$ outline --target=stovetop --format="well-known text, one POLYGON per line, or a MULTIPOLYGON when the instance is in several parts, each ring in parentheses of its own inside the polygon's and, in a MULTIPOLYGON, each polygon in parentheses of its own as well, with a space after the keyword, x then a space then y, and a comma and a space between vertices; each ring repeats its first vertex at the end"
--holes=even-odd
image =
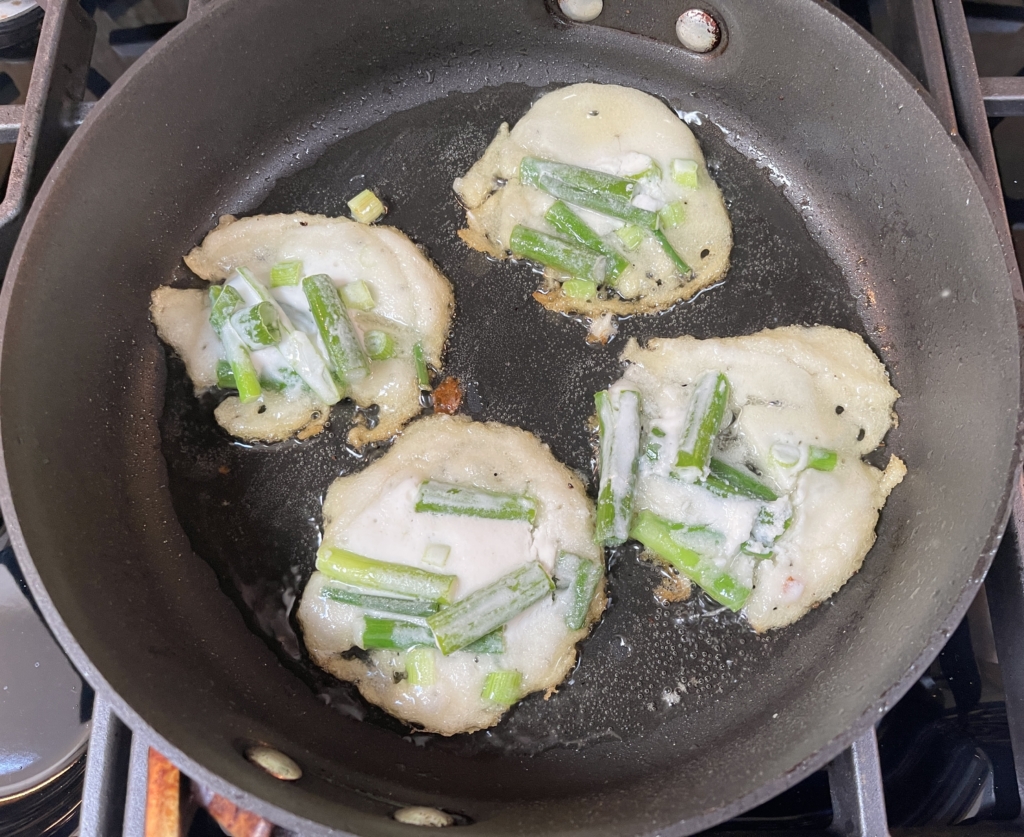
MULTIPOLYGON (((1020 548, 1024 509, 1018 493, 1013 518, 983 590, 926 674, 880 722, 834 762, 781 795, 709 833, 724 835, 839 834, 878 837, 888 832, 928 837, 1017 833, 1024 776, 1024 632, 1024 563, 1020 548)), ((177 800, 182 833, 195 837, 226 833, 218 826, 234 816, 230 834, 270 834, 271 825, 248 820, 182 777, 150 749, 144 734, 133 735, 105 702, 96 700, 47 634, 21 580, 16 560, 0 535, 0 649, 17 633, 24 645, 0 659, 0 835, 141 835, 145 832, 147 797, 163 792, 177 800), (8 687, 14 684, 41 699, 17 703, 8 687), (25 704, 31 704, 29 721, 12 723, 25 704)), ((5 264, 35 186, 91 105, 138 57, 187 14, 187 0, 82 0, 82 14, 72 0, 49 0, 45 19, 31 0, 0 0, 0 169, 13 165, 0 211, 0 263, 5 264), (57 89, 72 92, 55 119, 44 105, 57 89), (63 31, 51 32, 56 16, 64 17, 63 31)), ((1024 257, 1024 77, 1024 0, 961 3, 957 0, 840 0, 834 4, 882 41, 930 91, 941 119, 968 144, 988 182, 1005 196, 1006 216, 998 220, 1024 257)))

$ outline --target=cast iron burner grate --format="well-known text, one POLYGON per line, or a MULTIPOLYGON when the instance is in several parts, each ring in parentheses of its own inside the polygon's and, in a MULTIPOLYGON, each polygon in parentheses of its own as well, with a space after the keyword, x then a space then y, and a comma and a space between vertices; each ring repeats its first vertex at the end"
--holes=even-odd
MULTIPOLYGON (((987 615, 982 595, 972 609, 973 640, 966 618, 928 672, 876 727, 862 734, 828 766, 770 802, 711 831, 720 835, 832 834, 883 837, 890 833, 927 837, 1019 834, 1024 758, 1015 766, 1013 753, 1024 754, 1024 536, 1024 502, 1019 478, 1010 524, 985 584, 987 615), (985 700, 985 675, 994 669, 974 652, 987 633, 990 614, 992 648, 999 658, 997 699, 985 700)), ((92 19, 75 0, 48 0, 25 104, 0 104, 0 144, 16 142, 5 196, 0 204, 0 261, 5 265, 32 195, 65 141, 88 114, 87 91, 99 97, 150 40, 169 30, 170 24, 138 28, 141 37, 110 35, 114 26, 102 3, 91 2, 92 19)), ((1003 194, 991 132, 1001 118, 1024 116, 1024 76, 979 76, 967 19, 983 22, 979 29, 1024 27, 1024 2, 963 3, 959 0, 834 0, 835 4, 884 42, 931 95, 934 108, 950 133, 962 136, 995 194, 1003 194)), ((94 705, 80 822, 81 837, 140 836, 146 833, 147 782, 154 760, 146 730, 133 734, 100 697, 94 705)), ((1012 230, 1024 236, 1024 192, 1007 197, 996 221, 1009 248, 1012 230)), ((182 825, 191 837, 223 833, 205 811, 188 802, 181 807, 182 825)), ((239 834, 287 834, 263 822, 261 829, 232 831, 239 834)), ((1024 163, 1024 133, 1013 152, 1024 163)), ((1024 302, 1024 289, 1016 289, 1018 304, 1024 302)))

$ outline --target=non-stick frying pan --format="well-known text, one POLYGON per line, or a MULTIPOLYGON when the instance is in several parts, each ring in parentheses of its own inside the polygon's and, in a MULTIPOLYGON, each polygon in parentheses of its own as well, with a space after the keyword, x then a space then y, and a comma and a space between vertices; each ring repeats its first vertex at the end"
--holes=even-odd
POLYGON ((337 829, 370 835, 408 833, 389 817, 401 805, 429 804, 459 813, 474 833, 691 834, 766 798, 826 763, 906 689, 955 626, 985 572, 1005 520, 1018 414, 1018 337, 1010 287, 1018 278, 986 208, 988 193, 962 145, 948 137, 913 81, 829 8, 812 0, 717 1, 712 9, 728 33, 723 47, 704 57, 681 50, 671 34, 681 6, 657 0, 612 3, 594 25, 568 24, 540 0, 393 0, 389 2, 223 0, 175 31, 106 96, 54 166, 27 221, 4 286, 0 400, 6 489, 1 503, 31 587, 57 635, 86 676, 131 724, 151 726, 165 751, 194 776, 282 825, 313 835, 337 829), (793 627, 759 636, 703 599, 661 608, 649 593, 658 573, 627 547, 610 555, 611 609, 583 648, 581 666, 551 701, 531 696, 493 731, 446 740, 410 733, 310 667, 296 638, 289 609, 312 568, 320 499, 329 482, 381 452, 357 454, 345 446, 346 408, 337 408, 330 431, 306 443, 253 449, 232 444, 212 423, 210 402, 194 400, 176 358, 167 358, 147 318, 148 293, 161 282, 192 283, 179 259, 224 212, 299 211, 343 214, 345 200, 368 185, 393 207, 389 219, 423 244, 455 286, 458 306, 445 369, 466 383, 469 414, 527 427, 573 468, 591 476, 590 395, 618 375, 617 354, 627 336, 744 334, 776 324, 823 323, 858 330, 883 358, 902 397, 886 450, 903 456, 911 471, 882 514, 877 542, 861 571, 836 596, 793 627), (727 282, 663 316, 629 319, 609 347, 586 346, 580 324, 542 310, 529 296, 536 278, 523 267, 486 261, 454 237, 462 216, 449 185, 480 154, 501 120, 515 121, 547 88, 583 80, 630 84, 700 117, 694 127, 730 205, 736 241, 727 282), (270 744, 299 762, 304 776, 292 784, 273 779, 242 757, 252 743, 270 744))

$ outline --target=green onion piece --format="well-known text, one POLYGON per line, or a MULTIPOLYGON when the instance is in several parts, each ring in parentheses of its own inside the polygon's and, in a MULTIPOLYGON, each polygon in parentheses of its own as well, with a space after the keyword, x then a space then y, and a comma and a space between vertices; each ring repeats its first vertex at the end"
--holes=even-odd
POLYGON ((545 214, 545 218, 557 231, 584 246, 606 257, 606 280, 611 284, 629 265, 629 261, 609 245, 568 206, 563 201, 556 201, 545 214))
POLYGON ((520 163, 519 175, 522 183, 538 188, 570 204, 652 230, 657 228, 657 214, 634 206, 631 201, 636 185, 632 181, 592 170, 525 156, 520 163))
POLYGON ((398 616, 426 617, 438 611, 439 606, 436 601, 378 596, 365 593, 357 589, 336 585, 323 585, 320 594, 322 598, 354 606, 373 613, 386 614, 398 616))
POLYGON ((446 545, 433 543, 426 546, 422 560, 425 563, 437 567, 443 567, 447 560, 450 553, 450 547, 446 545))
POLYGON ((632 251, 638 248, 644 240, 646 233, 644 229, 638 226, 632 225, 626 225, 616 230, 616 234, 626 249, 632 251))
POLYGON ((465 647, 506 623, 550 592, 554 585, 541 565, 534 561, 526 564, 427 618, 427 623, 433 632, 439 648, 446 655, 465 647))
POLYGON ((356 280, 342 286, 340 291, 343 302, 347 308, 368 311, 373 309, 376 305, 370 287, 362 280, 356 280))
POLYGON ((522 520, 534 524, 538 505, 534 499, 525 495, 509 494, 429 480, 421 484, 415 507, 415 512, 450 515, 467 516, 500 520, 522 520))
POLYGON ((709 465, 709 473, 707 477, 701 484, 708 489, 719 496, 738 496, 770 502, 774 502, 778 498, 774 491, 766 485, 758 480, 746 469, 738 469, 727 464, 716 458, 712 458, 709 465))
POLYGON ((779 443, 771 446, 769 455, 772 461, 776 464, 784 468, 792 468, 799 465, 802 456, 801 451, 799 446, 779 443))
POLYGON ((586 247, 518 225, 512 231, 509 242, 509 249, 514 256, 529 259, 567 274, 573 277, 589 280, 597 284, 603 283, 606 277, 607 257, 586 247))
POLYGON ((416 647, 407 651, 405 658, 407 679, 410 685, 424 687, 433 685, 436 679, 435 670, 435 656, 436 652, 434 648, 416 647))
POLYGON ((396 350, 396 345, 394 339, 389 333, 379 330, 372 330, 365 333, 364 338, 364 346, 367 354, 370 360, 384 360, 395 356, 396 350))
POLYGON ((211 308, 209 319, 211 325, 219 339, 224 326, 229 322, 231 315, 245 303, 236 289, 228 285, 215 285, 210 288, 211 308))
POLYGON ((317 274, 303 278, 301 285, 308 302, 336 379, 344 385, 368 375, 368 362, 356 332, 336 287, 326 274, 317 274))
POLYGON ((623 174, 623 177, 633 181, 660 181, 662 177, 662 170, 658 163, 651 158, 647 158, 647 164, 643 169, 635 173, 629 174, 623 174))
POLYGON ((818 471, 829 472, 833 470, 836 466, 838 459, 836 451, 815 446, 810 446, 809 449, 807 467, 818 471))
POLYGON ((369 616, 364 616, 364 629, 361 643, 361 647, 368 650, 377 649, 405 650, 417 647, 434 647, 434 640, 430 630, 421 625, 399 620, 369 616))
POLYGON ((218 360, 216 365, 217 387, 224 389, 236 389, 236 383, 231 368, 230 362, 226 360, 218 360))
POLYGON ((568 576, 569 605, 565 617, 566 626, 573 631, 580 630, 584 624, 601 577, 601 570, 595 562, 562 552, 559 556, 556 566, 558 577, 558 585, 565 583, 563 576, 568 576))
POLYGON ((421 344, 417 343, 413 346, 412 352, 416 371, 417 381, 421 390, 429 390, 431 387, 431 382, 430 373, 427 365, 423 348, 421 344))
POLYGON ((385 592, 436 602, 446 603, 451 600, 457 576, 438 574, 401 564, 376 560, 353 553, 343 549, 322 545, 317 552, 316 568, 332 579, 363 590, 385 592))
POLYGON ((588 301, 596 298, 597 294, 597 286, 595 282, 589 280, 579 279, 571 279, 564 282, 561 287, 563 293, 566 297, 588 301))
POLYGON ((372 190, 366 189, 347 202, 354 219, 360 223, 371 224, 385 214, 386 208, 372 190))
POLYGON ((499 670, 487 674, 481 694, 484 700, 508 707, 517 702, 521 698, 522 676, 518 670, 499 670))
POLYGON ((303 265, 301 261, 297 260, 277 262, 272 266, 270 276, 272 288, 287 286, 297 286, 303 277, 303 265))
POLYGON ((248 350, 240 337, 229 322, 223 328, 221 332, 221 340, 228 360, 238 393, 239 400, 244 404, 258 399, 262 391, 257 372, 250 357, 248 350))
POLYGON ((672 159, 670 166, 670 175, 673 181, 682 186, 690 188, 696 188, 698 184, 697 174, 698 164, 695 160, 687 159, 672 159))
POLYGON ((237 311, 231 317, 232 326, 249 348, 253 351, 275 345, 280 341, 281 337, 280 321, 275 306, 268 302, 261 302, 253 306, 237 311))
POLYGON ((688 405, 678 449, 676 467, 698 469, 702 477, 707 477, 712 447, 721 426, 727 407, 730 389, 728 380, 722 372, 711 371, 704 374, 692 387, 692 394, 688 405))
POLYGON ((553 581, 554 580, 556 589, 561 590, 569 589, 572 585, 576 576, 580 562, 585 560, 574 554, 562 551, 557 556, 553 581))
POLYGON ((711 557, 705 556, 686 546, 676 536, 677 532, 684 534, 690 527, 668 521, 644 509, 637 516, 630 535, 698 585, 715 600, 734 611, 741 609, 753 591, 733 576, 719 568, 711 557))
POLYGON ((595 534, 595 542, 601 545, 610 546, 623 543, 628 536, 638 464, 640 437, 640 397, 638 392, 630 390, 605 390, 594 394, 599 427, 599 482, 595 534))
POLYGON ((691 273, 691 269, 678 253, 673 247, 663 232, 659 229, 654 231, 653 235, 657 239, 663 250, 668 256, 682 275, 687 275, 691 273))
POLYGON ((464 647, 461 651, 479 654, 501 654, 505 652, 505 636, 504 625, 464 647))
POLYGON ((686 206, 685 202, 680 200, 666 205, 659 211, 659 225, 661 229, 670 229, 679 226, 685 220, 686 212, 686 206))

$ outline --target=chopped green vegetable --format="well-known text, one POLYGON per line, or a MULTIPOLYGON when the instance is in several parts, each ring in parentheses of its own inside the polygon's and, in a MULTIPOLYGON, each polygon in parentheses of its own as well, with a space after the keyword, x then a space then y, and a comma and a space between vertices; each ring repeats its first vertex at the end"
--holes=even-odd
POLYGON ((796 445, 782 444, 776 444, 771 446, 770 453, 770 457, 773 462, 784 468, 792 468, 799 465, 802 455, 800 447, 796 445))
POLYGON ((365 333, 364 338, 364 346, 369 359, 374 360, 384 360, 395 356, 396 352, 396 345, 394 339, 389 333, 379 330, 372 330, 365 333))
POLYGON ((605 281, 608 261, 605 256, 586 247, 518 225, 512 229, 508 247, 514 256, 529 259, 567 274, 573 277, 588 280, 600 285, 605 281))
POLYGON ((461 650, 465 652, 479 654, 501 654, 505 652, 505 633, 504 625, 477 640, 469 644, 461 650))
POLYGON ((436 679, 435 670, 435 661, 436 649, 426 647, 417 647, 409 650, 405 656, 407 678, 410 685, 424 687, 433 685, 436 679))
POLYGON ((271 285, 272 288, 287 286, 297 286, 303 277, 303 263, 298 260, 290 260, 276 263, 272 266, 270 275, 271 285))
POLYGON ((281 338, 280 320, 275 307, 270 302, 261 302, 253 306, 236 311, 231 318, 231 325, 249 349, 254 351, 278 344, 281 338))
POLYGON ((648 181, 660 181, 662 177, 662 172, 661 168, 656 161, 648 157, 646 165, 643 169, 635 173, 623 174, 623 177, 637 182, 648 181))
POLYGON ((809 446, 808 459, 807 468, 830 473, 836 466, 838 459, 836 451, 815 446, 809 446))
POLYGON ((654 230, 653 234, 665 252, 681 274, 685 276, 691 274, 691 269, 674 248, 661 230, 654 230))
POLYGON ((541 565, 533 560, 449 606, 443 608, 427 620, 441 650, 446 655, 463 648, 501 626, 549 593, 554 585, 541 565))
POLYGON ((330 578, 363 590, 386 592, 434 602, 450 602, 458 576, 438 574, 401 564, 376 560, 339 548, 322 545, 317 552, 316 568, 330 578))
POLYGON ((423 562, 436 567, 443 567, 447 561, 450 551, 450 547, 446 545, 433 543, 426 546, 423 557, 423 562))
POLYGON ((415 507, 415 512, 438 514, 467 516, 501 520, 522 520, 534 524, 538 505, 534 499, 525 495, 509 494, 429 480, 421 484, 415 507))
POLYGON ((332 280, 326 274, 317 274, 303 278, 301 285, 326 350, 330 364, 336 380, 344 386, 368 375, 368 362, 346 309, 332 280))
POLYGON ((673 181, 682 186, 690 188, 696 188, 698 184, 698 163, 693 159, 672 159, 670 166, 670 175, 673 181))
POLYGON ((557 231, 584 246, 606 257, 605 278, 610 285, 629 265, 629 261, 609 245, 568 206, 563 201, 556 201, 545 214, 545 218, 557 231))
POLYGON ((424 350, 420 343, 416 343, 413 347, 413 356, 416 372, 418 384, 421 390, 429 390, 431 386, 430 372, 426 362, 424 350))
POLYGON ((210 323, 219 339, 221 331, 232 315, 244 302, 241 296, 236 289, 228 285, 215 285, 210 288, 211 310, 209 317, 210 323))
POLYGON ((723 462, 716 458, 711 458, 708 477, 702 483, 706 488, 719 496, 738 496, 769 502, 773 502, 779 498, 774 491, 745 469, 738 469, 723 462))
POLYGON ((571 630, 580 630, 584 624, 601 577, 601 570, 595 562, 564 552, 559 555, 556 564, 556 587, 567 589, 569 605, 565 617, 566 626, 571 630))
POLYGON ((702 477, 707 477, 713 444, 721 426, 727 407, 730 389, 728 380, 722 372, 708 371, 692 385, 692 392, 684 421, 682 434, 679 442, 676 467, 697 469, 702 477))
POLYGON ((429 629, 421 625, 410 622, 366 615, 364 619, 364 629, 360 646, 366 650, 379 649, 405 650, 417 647, 431 648, 435 646, 433 635, 429 629))
POLYGON ((333 584, 323 585, 320 594, 322 598, 354 606, 373 613, 412 617, 426 617, 436 612, 439 608, 438 602, 433 601, 372 595, 353 588, 333 584))
POLYGON ((348 283, 342 286, 340 291, 343 302, 347 308, 368 311, 373 309, 376 305, 369 285, 361 279, 348 283))
POLYGON ((597 286, 595 282, 589 280, 579 279, 570 279, 561 284, 563 295, 570 298, 591 301, 597 297, 597 286))
POLYGON ((626 249, 632 251, 638 248, 642 243, 646 235, 645 230, 639 226, 631 225, 626 225, 616 230, 616 234, 626 249))
POLYGON ((686 214, 686 206, 685 202, 680 200, 668 204, 659 211, 659 225, 661 229, 670 229, 679 226, 685 220, 686 214))
POLYGON ((599 482, 595 534, 595 540, 599 545, 611 546, 623 543, 628 536, 638 464, 640 437, 640 397, 638 392, 630 390, 606 390, 594 394, 599 427, 599 482))
POLYGON ((224 389, 236 389, 236 383, 231 368, 230 362, 226 360, 218 360, 216 365, 217 387, 224 389))
POLYGON ((733 576, 719 568, 710 556, 704 556, 681 542, 679 536, 685 538, 692 527, 668 521, 644 509, 637 516, 630 534, 636 540, 680 571, 685 576, 697 584, 711 597, 733 611, 741 610, 753 590, 733 576))
POLYGON ((637 185, 632 181, 584 168, 525 156, 520 163, 519 175, 522 183, 538 188, 570 204, 652 230, 657 228, 657 214, 633 205, 631 199, 637 185))
POLYGON ((385 214, 386 208, 379 198, 371 190, 365 189, 346 203, 355 220, 364 224, 370 224, 377 220, 385 214))
MULTIPOLYGON (((243 304, 242 296, 231 286, 213 286, 210 291, 212 304, 209 320, 224 349, 232 380, 232 387, 237 389, 239 400, 244 404, 258 399, 262 391, 257 373, 245 345, 231 324, 231 318, 236 308, 243 304)), ((218 374, 218 384, 228 378, 218 374)))
POLYGON ((481 695, 484 700, 506 706, 510 706, 520 700, 522 685, 522 674, 516 670, 500 670, 487 673, 481 695))

